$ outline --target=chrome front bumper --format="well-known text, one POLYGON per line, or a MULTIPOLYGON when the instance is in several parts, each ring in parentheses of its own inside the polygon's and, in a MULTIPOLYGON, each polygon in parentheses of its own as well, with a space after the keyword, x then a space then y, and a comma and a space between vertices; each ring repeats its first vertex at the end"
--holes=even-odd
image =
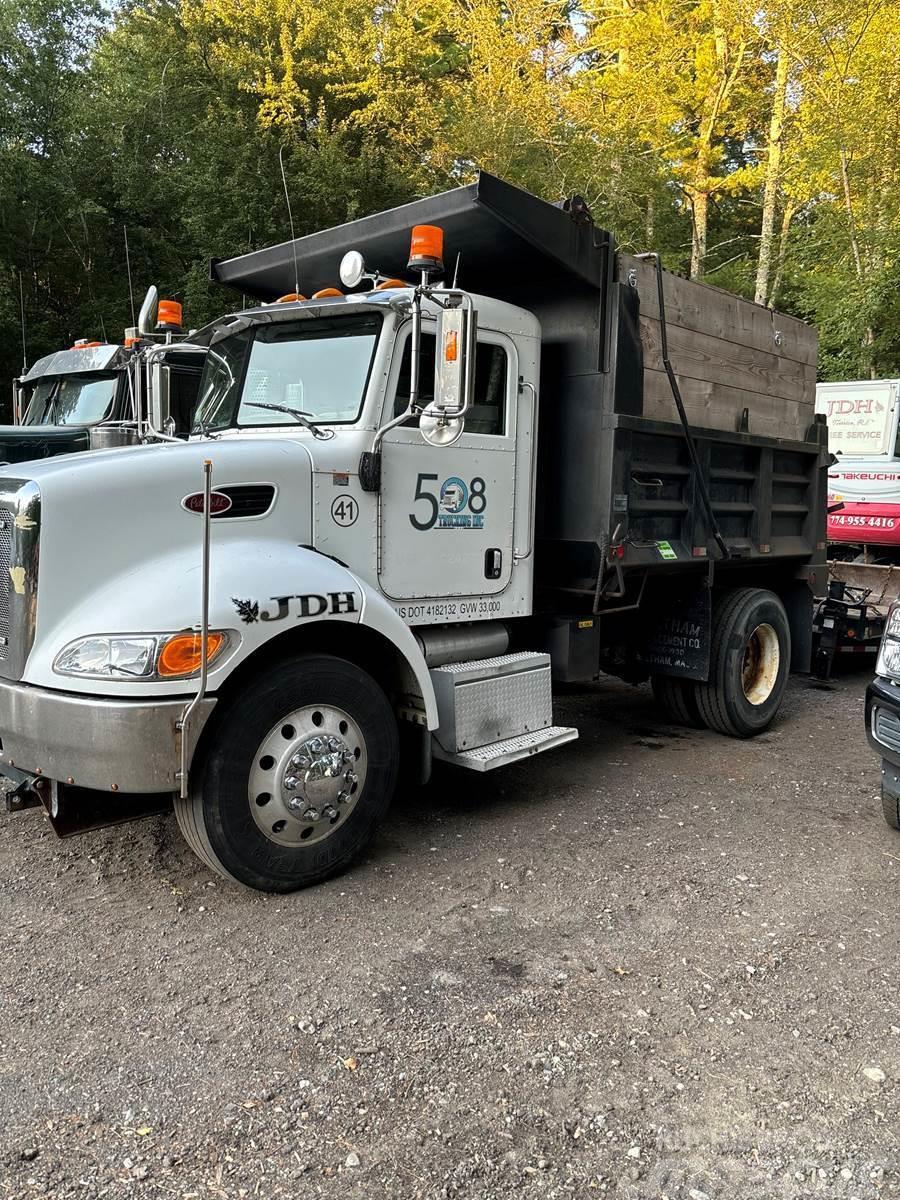
MULTIPOLYGON (((102 791, 128 793, 172 792, 178 788, 181 732, 177 728, 186 700, 146 700, 97 698, 0 681, 0 775, 6 766, 54 781, 102 791)), ((191 722, 188 763, 216 702, 213 697, 203 700, 191 722)))

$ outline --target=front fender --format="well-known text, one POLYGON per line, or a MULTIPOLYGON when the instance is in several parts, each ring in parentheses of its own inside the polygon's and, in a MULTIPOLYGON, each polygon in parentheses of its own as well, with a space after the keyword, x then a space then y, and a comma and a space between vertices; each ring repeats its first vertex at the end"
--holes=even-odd
MULTIPOLYGON (((363 624, 387 639, 407 663, 423 696, 428 728, 438 727, 437 707, 427 666, 415 637, 382 596, 337 561, 305 547, 285 543, 281 538, 261 538, 259 532, 211 549, 209 628, 232 631, 232 647, 209 671, 208 692, 215 693, 239 665, 275 637, 301 624, 327 620, 363 624)), ((200 625, 201 567, 196 549, 173 548, 169 553, 101 581, 85 592, 57 625, 41 630, 30 654, 23 683, 84 694, 161 698, 189 694, 196 688, 196 681, 132 681, 119 679, 68 677, 53 673, 52 662, 63 647, 79 637, 101 634, 166 633, 200 625)))
MULTIPOLYGON (((225 656, 212 665, 207 689, 214 693, 241 662, 290 626, 325 619, 359 623, 365 607, 362 586, 346 567, 327 557, 279 538, 263 538, 257 533, 230 540, 227 546, 213 546, 210 565, 210 628, 230 630, 233 642, 225 656)), ((62 676, 53 672, 52 664, 60 649, 77 638, 99 634, 163 633, 198 627, 201 619, 201 565, 195 548, 175 548, 130 570, 104 578, 80 594, 77 601, 52 627, 40 627, 22 681, 33 685, 82 693, 141 697, 191 694, 195 681, 136 681, 62 676)))

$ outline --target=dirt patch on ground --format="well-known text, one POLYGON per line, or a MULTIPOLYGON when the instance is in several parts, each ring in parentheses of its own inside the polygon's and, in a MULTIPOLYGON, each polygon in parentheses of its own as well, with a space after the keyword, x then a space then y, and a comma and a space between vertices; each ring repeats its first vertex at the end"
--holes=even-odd
POLYGON ((370 855, 352 874, 287 899, 259 896, 214 878, 192 856, 168 816, 59 843, 37 811, 0 819, 0 1197, 166 1197, 515 1198, 611 1195, 625 1200, 820 1197, 867 1200, 900 1193, 898 950, 899 837, 883 823, 878 797, 879 765, 865 743, 862 718, 866 676, 854 674, 825 689, 796 679, 779 725, 759 739, 740 743, 663 724, 648 691, 612 682, 561 697, 556 718, 581 728, 579 743, 492 776, 441 774, 431 789, 399 798, 370 855))

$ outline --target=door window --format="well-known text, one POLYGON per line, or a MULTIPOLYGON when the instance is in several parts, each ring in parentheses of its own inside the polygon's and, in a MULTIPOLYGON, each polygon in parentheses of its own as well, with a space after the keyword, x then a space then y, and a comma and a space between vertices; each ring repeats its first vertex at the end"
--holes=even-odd
MULTIPOLYGON (((465 418, 465 432, 483 436, 502 436, 506 434, 508 360, 506 350, 501 345, 479 340, 476 349, 473 404, 465 418)), ((424 406, 434 399, 435 357, 435 336, 427 333, 422 336, 419 381, 419 402, 424 406)), ((394 417, 401 415, 408 406, 411 392, 411 334, 405 342, 396 389, 393 412, 394 417)), ((405 424, 415 424, 415 418, 405 424)))

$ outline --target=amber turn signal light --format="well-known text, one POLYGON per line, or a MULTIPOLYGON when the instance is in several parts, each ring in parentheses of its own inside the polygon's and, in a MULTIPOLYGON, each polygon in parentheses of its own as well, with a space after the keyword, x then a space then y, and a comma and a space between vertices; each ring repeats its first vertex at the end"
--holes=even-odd
MULTIPOLYGON (((181 633, 172 636, 163 646, 160 652, 157 664, 157 674, 161 677, 168 678, 192 675, 200 669, 202 656, 202 643, 200 633, 181 633)), ((207 664, 211 664, 224 648, 227 639, 225 633, 210 631, 207 636, 207 664)))

